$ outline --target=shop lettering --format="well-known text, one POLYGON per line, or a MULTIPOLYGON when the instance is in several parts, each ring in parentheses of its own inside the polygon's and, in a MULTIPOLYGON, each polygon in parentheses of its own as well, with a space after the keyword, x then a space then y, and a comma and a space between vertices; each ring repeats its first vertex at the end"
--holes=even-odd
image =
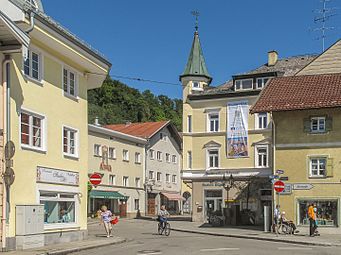
POLYGON ((211 182, 213 183, 205 183, 202 185, 208 187, 211 186, 221 187, 225 184, 218 182, 213 182, 215 183, 211 182))

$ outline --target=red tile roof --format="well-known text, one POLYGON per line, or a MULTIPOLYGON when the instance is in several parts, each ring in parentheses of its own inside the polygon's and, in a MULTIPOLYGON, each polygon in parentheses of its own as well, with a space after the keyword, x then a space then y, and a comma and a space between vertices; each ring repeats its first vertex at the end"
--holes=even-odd
POLYGON ((296 76, 275 78, 271 80, 261 93, 257 101, 250 111, 251 113, 264 112, 298 110, 337 107, 341 107, 341 74, 326 74, 324 75, 318 75, 296 76))
POLYGON ((169 123, 169 121, 161 121, 159 122, 152 122, 138 123, 120 124, 106 125, 105 128, 120 132, 134 136, 145 138, 150 138, 158 131, 169 123))

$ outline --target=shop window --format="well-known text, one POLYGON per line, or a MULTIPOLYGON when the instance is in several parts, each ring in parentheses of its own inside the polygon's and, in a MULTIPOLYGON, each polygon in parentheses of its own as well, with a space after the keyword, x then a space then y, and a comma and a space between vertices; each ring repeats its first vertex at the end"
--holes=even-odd
POLYGON ((44 224, 69 223, 76 223, 75 214, 75 207, 76 201, 75 194, 67 194, 40 192, 40 203, 44 205, 44 224))
POLYGON ((336 200, 329 200, 325 199, 327 200, 300 200, 298 201, 299 209, 299 224, 302 225, 309 225, 308 208, 312 203, 316 204, 317 211, 316 216, 317 225, 320 227, 321 226, 338 226, 338 201, 336 200))

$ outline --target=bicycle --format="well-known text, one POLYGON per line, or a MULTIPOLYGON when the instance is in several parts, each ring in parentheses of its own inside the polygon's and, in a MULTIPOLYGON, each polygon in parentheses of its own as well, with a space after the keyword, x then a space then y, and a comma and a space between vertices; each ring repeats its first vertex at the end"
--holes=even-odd
POLYGON ((167 220, 163 222, 160 221, 158 224, 158 234, 161 235, 164 233, 167 237, 168 236, 170 235, 170 231, 171 231, 170 225, 167 220))

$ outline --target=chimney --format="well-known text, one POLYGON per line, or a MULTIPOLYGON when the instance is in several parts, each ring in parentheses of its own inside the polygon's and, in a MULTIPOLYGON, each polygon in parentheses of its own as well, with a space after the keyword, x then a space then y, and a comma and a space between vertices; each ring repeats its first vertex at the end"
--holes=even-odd
POLYGON ((101 126, 99 122, 99 118, 97 117, 95 117, 94 125, 99 126, 101 126))
POLYGON ((271 51, 269 51, 268 54, 268 66, 273 66, 277 63, 278 59, 278 55, 277 51, 273 50, 271 51))

